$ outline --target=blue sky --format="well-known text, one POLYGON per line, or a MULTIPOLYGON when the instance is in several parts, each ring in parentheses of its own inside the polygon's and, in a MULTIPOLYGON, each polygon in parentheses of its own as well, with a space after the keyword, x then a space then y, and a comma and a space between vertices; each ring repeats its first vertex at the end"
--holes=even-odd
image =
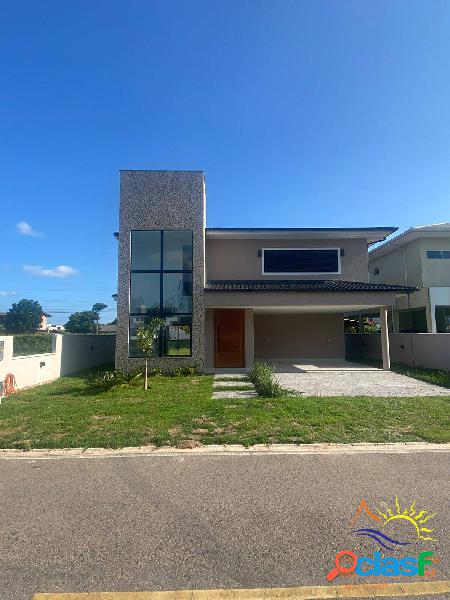
POLYGON ((3 248, 0 258, 0 311, 22 297, 38 299, 54 316, 52 322, 63 323, 68 315, 54 311, 86 309, 99 300, 109 305, 104 321, 114 318, 112 294, 116 289, 117 244, 112 235, 118 220, 118 169, 201 169, 206 171, 208 226, 325 226, 416 225, 450 220, 450 3, 445 0, 350 1, 290 0, 127 1, 105 0, 51 1, 3 3, 0 24, 1 93, 0 98, 0 153, 3 248))

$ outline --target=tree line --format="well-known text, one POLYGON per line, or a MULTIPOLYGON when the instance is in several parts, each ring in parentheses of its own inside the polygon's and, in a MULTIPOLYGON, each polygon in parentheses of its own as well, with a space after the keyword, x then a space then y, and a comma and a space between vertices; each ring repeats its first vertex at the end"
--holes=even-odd
MULTIPOLYGON (((23 299, 18 302, 13 304, 7 313, 2 316, 0 326, 7 334, 34 333, 41 327, 42 316, 51 317, 51 315, 45 312, 38 301, 29 299, 23 299)), ((83 333, 90 334, 99 332, 100 312, 108 307, 103 303, 95 303, 91 310, 76 312, 72 313, 64 326, 67 332, 72 333, 83 333)))

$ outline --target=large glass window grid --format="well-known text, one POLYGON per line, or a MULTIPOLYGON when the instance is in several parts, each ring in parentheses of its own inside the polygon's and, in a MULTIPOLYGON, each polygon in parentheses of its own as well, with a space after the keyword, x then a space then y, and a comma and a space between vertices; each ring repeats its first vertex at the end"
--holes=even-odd
POLYGON ((167 323, 160 330, 156 340, 159 356, 192 356, 192 245, 193 235, 191 230, 133 230, 131 234, 130 314, 129 333, 129 357, 142 357, 136 343, 136 332, 140 327, 144 327, 155 317, 162 317, 167 323))

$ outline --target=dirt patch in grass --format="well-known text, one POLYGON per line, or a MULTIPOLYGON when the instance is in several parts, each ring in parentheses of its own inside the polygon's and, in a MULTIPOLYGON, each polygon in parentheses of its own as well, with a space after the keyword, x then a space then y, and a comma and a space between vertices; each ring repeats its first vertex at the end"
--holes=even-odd
POLYGON ((173 437, 178 436, 182 433, 183 429, 181 426, 177 425, 178 426, 173 427, 168 430, 169 435, 173 437))
POLYGON ((12 446, 13 448, 30 449, 33 447, 33 440, 29 439, 26 439, 22 440, 18 440, 14 442, 13 442, 12 446))
POLYGON ((57 442, 59 442, 63 440, 66 436, 66 434, 64 433, 53 433, 51 437, 52 441, 57 442))
POLYGON ((1 428, 0 433, 0 437, 4 437, 5 438, 9 436, 12 436, 21 433, 25 431, 25 427, 21 426, 19 427, 1 428))
POLYGON ((119 421, 122 417, 119 415, 110 416, 104 415, 92 415, 90 419, 97 422, 108 423, 113 423, 119 421))
POLYGON ((191 439, 186 439, 188 440, 183 440, 176 444, 176 448, 181 449, 191 449, 202 446, 202 445, 200 441, 191 439))
POLYGON ((194 418, 193 421, 194 423, 203 424, 209 424, 213 426, 215 425, 214 421, 210 418, 204 415, 203 415, 199 418, 194 418))

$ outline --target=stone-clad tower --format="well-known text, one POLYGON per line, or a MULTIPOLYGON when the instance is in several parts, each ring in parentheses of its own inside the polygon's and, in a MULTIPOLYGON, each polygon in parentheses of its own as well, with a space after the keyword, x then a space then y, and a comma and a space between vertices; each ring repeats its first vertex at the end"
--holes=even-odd
POLYGON ((118 268, 118 311, 116 353, 116 369, 127 372, 144 365, 135 341, 136 331, 158 315, 166 321, 155 341, 158 357, 151 362, 153 367, 157 366, 169 370, 177 367, 194 364, 201 368, 204 360, 204 294, 205 272, 205 185, 203 171, 168 171, 126 170, 120 172, 119 261, 118 268))

